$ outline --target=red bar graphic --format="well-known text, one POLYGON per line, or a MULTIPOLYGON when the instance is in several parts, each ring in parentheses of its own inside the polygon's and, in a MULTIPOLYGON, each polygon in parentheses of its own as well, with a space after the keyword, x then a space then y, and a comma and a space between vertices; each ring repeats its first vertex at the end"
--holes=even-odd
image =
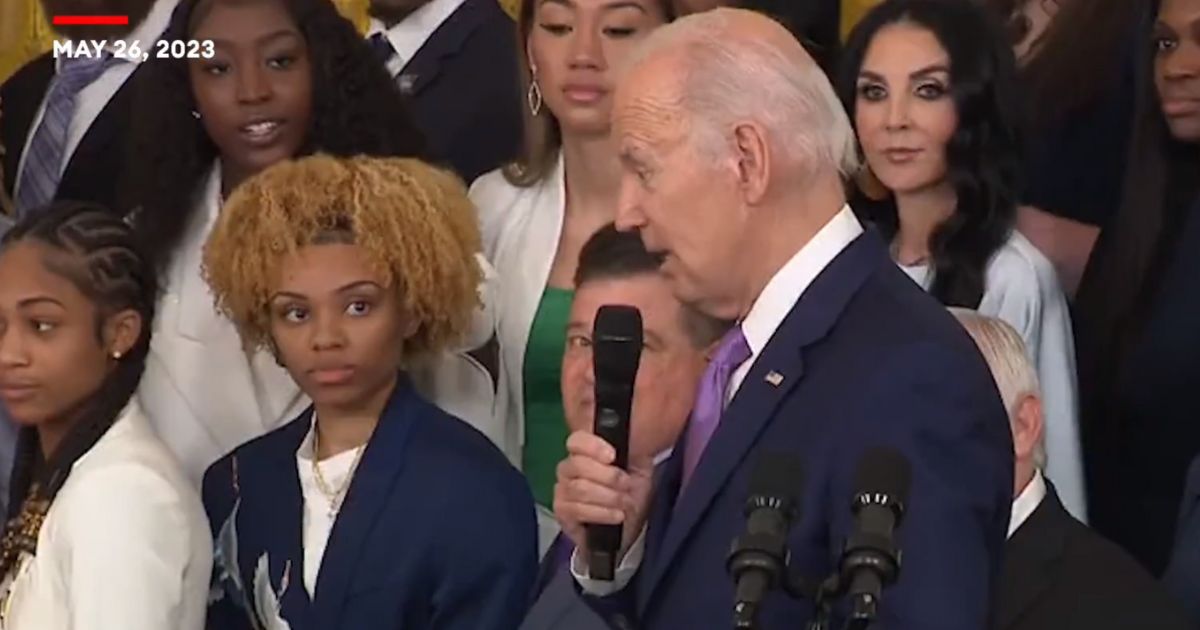
POLYGON ((80 16, 81 15, 62 15, 53 17, 52 24, 56 26, 89 25, 128 25, 129 21, 128 16, 106 15, 80 16))

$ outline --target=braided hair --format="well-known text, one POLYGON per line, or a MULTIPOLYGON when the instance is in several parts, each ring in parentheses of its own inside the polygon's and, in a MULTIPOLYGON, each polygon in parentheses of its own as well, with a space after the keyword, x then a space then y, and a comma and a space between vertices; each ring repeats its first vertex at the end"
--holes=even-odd
POLYGON ((132 228, 107 209, 93 204, 61 201, 32 213, 0 239, 0 249, 24 241, 35 241, 66 255, 69 263, 53 268, 97 306, 96 335, 102 343, 103 325, 109 316, 129 309, 138 313, 143 324, 138 338, 128 352, 122 355, 96 392, 82 404, 79 418, 48 460, 43 457, 36 428, 24 427, 20 429, 10 489, 8 520, 0 544, 0 577, 12 570, 22 552, 33 554, 42 520, 75 464, 109 429, 133 396, 143 372, 149 348, 157 287, 153 270, 135 245, 132 228))

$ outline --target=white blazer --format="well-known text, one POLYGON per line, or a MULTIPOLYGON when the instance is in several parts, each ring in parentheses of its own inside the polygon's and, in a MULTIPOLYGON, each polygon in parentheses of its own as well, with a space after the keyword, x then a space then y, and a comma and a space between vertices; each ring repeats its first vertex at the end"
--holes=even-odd
POLYGON ((499 349, 499 369, 497 407, 502 410, 505 438, 502 447, 513 463, 519 467, 524 439, 523 378, 524 358, 533 320, 549 277, 564 221, 565 199, 563 161, 560 155, 556 165, 542 182, 527 188, 516 187, 506 181, 499 169, 483 175, 472 184, 469 193, 479 213, 485 254, 496 272, 495 304, 496 333, 499 349))
MULTIPOLYGON (((1044 411, 1044 437, 1048 463, 1044 474, 1053 481, 1065 508, 1079 520, 1086 522, 1087 516, 1081 440, 1078 417, 1078 396, 1072 326, 1068 304, 1051 263, 1022 235, 1015 230, 1005 244, 994 254, 985 271, 986 288, 978 309, 981 314, 1002 319, 1021 334, 1039 378, 1044 411)), ((901 267, 927 291, 933 281, 928 266, 901 267)))
POLYGON ((212 541, 209 525, 198 494, 154 432, 136 402, 131 402, 103 437, 77 461, 50 508, 39 533, 35 555, 22 557, 3 606, 2 630, 202 630, 204 624, 212 561, 212 541))
POLYGON ((200 205, 162 281, 145 372, 136 396, 163 442, 172 451, 197 488, 207 467, 241 444, 278 427, 300 413, 309 403, 292 379, 268 351, 259 350, 248 356, 234 324, 215 309, 213 296, 201 273, 202 249, 218 215, 220 200, 219 170, 214 166, 196 201, 200 205))

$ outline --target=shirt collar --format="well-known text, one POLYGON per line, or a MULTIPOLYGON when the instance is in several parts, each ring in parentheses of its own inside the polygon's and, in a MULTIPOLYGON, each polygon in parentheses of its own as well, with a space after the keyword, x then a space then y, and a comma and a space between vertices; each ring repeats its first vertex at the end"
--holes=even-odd
MULTIPOLYGON (((145 18, 125 37, 109 41, 106 50, 111 50, 117 41, 123 41, 127 52, 134 43, 152 59, 155 53, 154 44, 166 30, 173 12, 180 0, 157 0, 154 4, 145 18)), ((129 56, 121 59, 139 65, 144 60, 139 57, 129 56)), ((55 59, 56 72, 61 69, 62 57, 55 59)))
POLYGON ((1033 513, 1045 497, 1047 492, 1044 478, 1040 470, 1035 470, 1033 478, 1026 486, 1012 503, 1010 522, 1007 535, 1010 539, 1017 530, 1033 513))
POLYGON ((757 356, 767 344, 781 323, 811 283, 830 262, 863 232, 863 228, 847 204, 830 220, 778 270, 759 295, 741 324, 743 332, 753 355, 757 356))
POLYGON ((382 22, 374 18, 370 19, 367 32, 368 37, 377 33, 384 33, 397 55, 403 63, 408 63, 443 22, 448 19, 466 0, 432 0, 416 10, 390 28, 385 28, 382 22))

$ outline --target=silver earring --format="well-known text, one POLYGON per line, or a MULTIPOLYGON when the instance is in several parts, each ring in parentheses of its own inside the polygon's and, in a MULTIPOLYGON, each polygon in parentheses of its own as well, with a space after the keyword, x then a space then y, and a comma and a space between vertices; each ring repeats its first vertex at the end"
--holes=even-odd
POLYGON ((531 114, 535 117, 539 116, 543 101, 542 94, 536 78, 536 66, 531 66, 531 77, 530 86, 527 95, 527 101, 531 114))
POLYGON ((201 116, 199 112, 195 110, 191 110, 191 114, 195 119, 200 120, 201 116))

